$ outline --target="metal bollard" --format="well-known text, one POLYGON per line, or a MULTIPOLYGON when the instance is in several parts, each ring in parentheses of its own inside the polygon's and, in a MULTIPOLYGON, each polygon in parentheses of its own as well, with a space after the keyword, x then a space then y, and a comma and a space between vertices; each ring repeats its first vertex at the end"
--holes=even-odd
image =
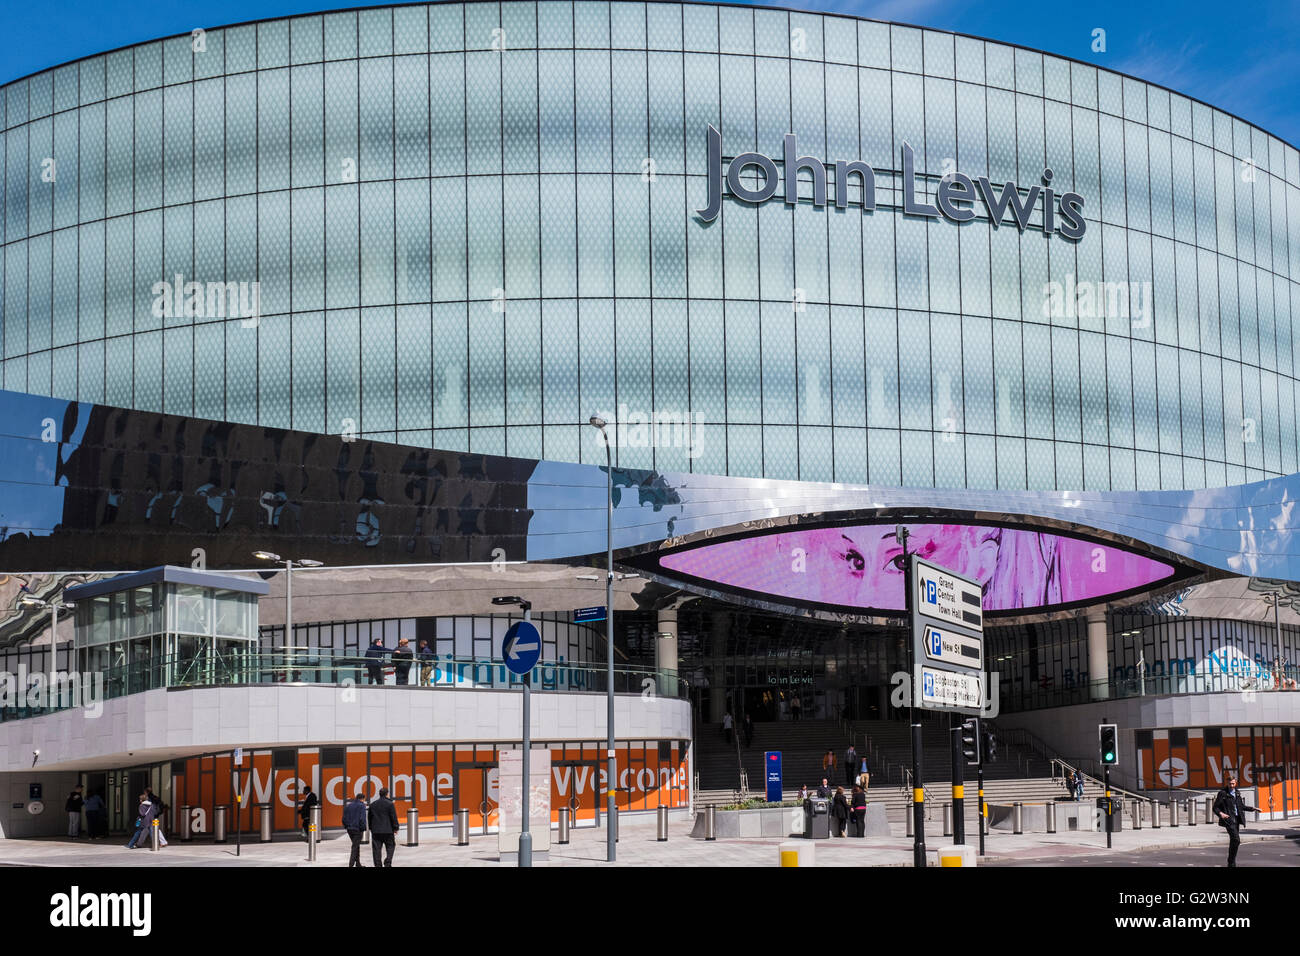
POLYGON ((454 841, 456 846, 467 846, 469 843, 469 809, 457 809, 454 814, 453 827, 454 841))
POLYGON ((1133 822, 1132 826, 1134 830, 1141 830, 1143 822, 1143 802, 1139 799, 1132 800, 1132 808, 1131 810, 1133 822))
POLYGON ((716 805, 710 804, 705 809, 705 841, 716 841, 716 805))
POLYGON ((905 814, 906 828, 906 836, 910 838, 914 837, 914 815, 913 806, 910 802, 907 806, 905 814))
POLYGON ((943 827, 943 836, 951 836, 953 832, 953 811, 951 802, 945 802, 942 809, 943 827))
POLYGON ((657 809, 657 842, 666 842, 668 839, 668 808, 662 806, 657 809))
POLYGON ((150 847, 151 851, 157 851, 159 848, 160 824, 159 820, 155 819, 151 822, 150 832, 150 847))
POLYGON ((227 807, 223 806, 218 806, 214 808, 213 834, 215 843, 226 843, 226 823, 227 807))
POLYGON ((1046 820, 1046 832, 1054 835, 1057 831, 1057 805, 1055 800, 1049 800, 1045 806, 1046 820))
POLYGON ((192 838, 192 809, 190 805, 182 805, 180 808, 180 815, 178 831, 178 839, 182 842, 189 842, 192 838))
POLYGON ((1013 833, 1018 835, 1023 833, 1023 804, 1020 800, 1013 803, 1013 833))
POLYGON ((309 819, 309 833, 314 841, 318 843, 322 839, 323 829, 323 807, 318 804, 312 808, 309 819))
POLYGON ((561 807, 559 811, 558 832, 557 843, 561 845, 570 844, 571 812, 568 807, 561 807))
POLYGON ((1187 826, 1196 826, 1198 823, 1198 810, 1199 798, 1189 798, 1186 805, 1187 815, 1187 826))
POLYGON ((1215 814, 1213 808, 1213 798, 1207 796, 1204 801, 1205 809, 1205 823, 1208 825, 1216 823, 1215 814))
POLYGON ((1169 805, 1169 827, 1178 827, 1180 814, 1179 807, 1179 803, 1175 800, 1171 798, 1169 805))
POLYGON ((1151 825, 1152 829, 1157 829, 1161 827, 1160 812, 1160 803, 1153 797, 1150 802, 1151 806, 1151 825))
POLYGON ((313 807, 309 817, 307 837, 308 851, 308 862, 314 862, 317 858, 319 833, 318 830, 318 808, 313 807))
POLYGON ((419 843, 419 812, 417 808, 412 807, 407 814, 407 841, 405 846, 410 847, 416 847, 419 843))
POLYGON ((258 803, 259 815, 259 842, 270 842, 272 839, 273 827, 273 820, 272 805, 269 803, 258 803))

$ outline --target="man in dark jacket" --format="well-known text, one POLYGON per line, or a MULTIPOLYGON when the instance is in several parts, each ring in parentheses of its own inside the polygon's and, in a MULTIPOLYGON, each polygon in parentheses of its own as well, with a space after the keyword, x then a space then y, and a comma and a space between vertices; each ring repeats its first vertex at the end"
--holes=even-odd
POLYGON ((427 640, 421 640, 417 654, 420 664, 420 677, 419 682, 422 687, 430 685, 436 655, 430 647, 427 640))
POLYGON ((381 638, 376 638, 372 644, 367 650, 365 656, 367 660, 366 667, 368 679, 368 684, 384 684, 382 667, 384 660, 387 655, 381 638))
POLYGON ((307 786, 304 791, 299 810, 304 840, 310 838, 309 829, 313 808, 319 804, 319 797, 307 786))
POLYGON ((1246 805, 1237 789, 1237 775, 1229 771, 1227 784, 1218 793, 1213 808, 1219 819, 1219 825, 1225 827, 1229 836, 1228 867, 1236 867, 1236 857, 1240 843, 1239 828, 1245 824, 1245 812, 1258 812, 1256 808, 1246 805))
POLYGON ((367 828, 367 808, 360 792, 357 792, 345 806, 343 812, 343 825, 351 840, 351 853, 348 866, 361 868, 360 857, 360 848, 362 836, 367 828))
POLYGON ((399 826, 395 805, 388 798, 388 789, 380 788, 378 797, 369 805, 369 827, 372 837, 372 848, 374 867, 381 867, 381 851, 386 846, 386 858, 382 863, 383 867, 390 867, 395 849, 395 835, 399 826))
POLYGON ((68 836, 74 839, 78 837, 80 832, 81 813, 84 803, 81 785, 76 785, 68 797, 65 806, 69 821, 68 836))
POLYGON ((409 684, 409 673, 414 659, 414 655, 407 638, 401 638, 396 649, 391 654, 395 672, 396 685, 405 685, 409 684))

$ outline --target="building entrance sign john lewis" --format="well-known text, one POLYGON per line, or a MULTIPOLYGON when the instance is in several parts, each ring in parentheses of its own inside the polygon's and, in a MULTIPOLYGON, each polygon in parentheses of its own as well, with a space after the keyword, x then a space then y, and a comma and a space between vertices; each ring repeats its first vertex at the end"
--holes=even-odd
MULTIPOLYGON (((972 178, 956 170, 940 179, 934 206, 917 198, 913 148, 905 141, 901 146, 901 180, 904 214, 932 218, 942 217, 957 223, 974 220, 976 199, 980 201, 990 222, 997 227, 1009 209, 1018 231, 1025 232, 1042 194, 1042 214, 1039 228, 1046 236, 1057 232, 1065 239, 1079 241, 1087 230, 1082 211, 1084 200, 1078 193, 1065 192, 1058 197, 1051 185, 1053 170, 1043 169, 1042 182, 1024 189, 1011 180, 996 188, 987 177, 972 178)), ((780 178, 774 159, 757 152, 747 152, 734 156, 724 174, 729 195, 749 204, 761 204, 776 195, 780 178), (763 183, 753 188, 741 178, 745 167, 762 170, 763 183)), ((783 136, 784 202, 792 205, 798 202, 798 170, 809 170, 813 181, 813 206, 822 207, 828 204, 827 164, 814 157, 799 155, 795 134, 783 136)), ((836 160, 834 166, 834 199, 837 209, 849 206, 849 177, 857 176, 862 189, 860 203, 864 213, 875 209, 875 170, 863 161, 836 160)), ((720 214, 723 195, 723 158, 721 134, 713 125, 707 126, 708 198, 706 206, 696 211, 702 220, 710 223, 720 214)))

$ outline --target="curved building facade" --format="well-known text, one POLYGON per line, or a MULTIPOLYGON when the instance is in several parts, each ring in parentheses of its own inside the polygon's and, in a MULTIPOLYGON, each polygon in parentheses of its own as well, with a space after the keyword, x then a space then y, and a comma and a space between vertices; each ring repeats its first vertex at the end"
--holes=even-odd
POLYGON ((967 36, 842 17, 696 3, 509 2, 371 8, 247 24, 132 46, 28 77, 3 88, 3 389, 129 408, 523 458, 592 462, 604 454, 585 420, 595 411, 613 420, 617 465, 709 474, 918 487, 1100 490, 1210 488, 1296 472, 1297 359, 1292 328, 1300 314, 1300 160, 1294 147, 1208 105, 1102 68, 967 36))

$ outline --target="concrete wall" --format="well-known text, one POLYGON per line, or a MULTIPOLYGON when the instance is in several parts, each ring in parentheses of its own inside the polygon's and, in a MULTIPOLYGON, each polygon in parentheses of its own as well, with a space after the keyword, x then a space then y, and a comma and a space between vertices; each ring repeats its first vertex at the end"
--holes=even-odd
MULTIPOLYGON (((68 818, 64 808, 66 798, 79 781, 76 772, 53 772, 32 770, 27 773, 0 774, 0 798, 4 799, 0 807, 0 839, 45 836, 62 836, 67 834, 68 818), (33 802, 29 798, 29 785, 39 783, 42 787, 41 803, 45 806, 40 814, 32 815, 27 808, 33 802)), ((85 833, 86 819, 82 815, 82 832, 85 833)), ((27 762, 31 761, 29 752, 27 762)))
MULTIPOLYGON (((79 709, 0 724, 0 774, 30 768, 33 749, 41 749, 40 766, 46 769, 85 769, 130 766, 234 747, 435 742, 509 742, 521 739, 522 693, 484 690, 444 690, 420 687, 297 685, 160 689, 103 702, 100 715, 79 709)), ((532 737, 537 742, 603 739, 606 733, 606 699, 603 694, 546 692, 532 694, 532 737)), ((615 695, 615 727, 618 740, 691 738, 690 706, 687 701, 636 695, 615 695)))

